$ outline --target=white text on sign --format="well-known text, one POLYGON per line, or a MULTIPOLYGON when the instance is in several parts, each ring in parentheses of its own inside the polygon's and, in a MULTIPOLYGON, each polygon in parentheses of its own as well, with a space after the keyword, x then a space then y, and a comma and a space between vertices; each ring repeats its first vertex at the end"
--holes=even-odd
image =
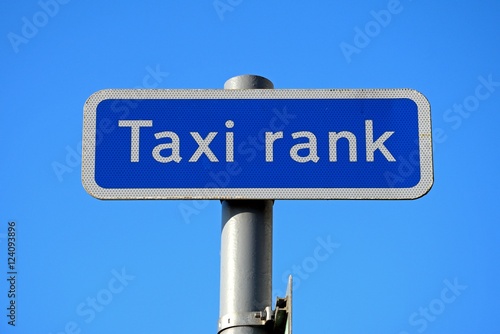
MULTIPOLYGON (((177 133, 170 131, 163 131, 153 134, 157 140, 167 138, 170 142, 159 144, 153 148, 152 155, 157 162, 164 163, 174 162, 178 163, 182 160, 180 139, 177 133)), ((315 134, 309 131, 299 131, 290 134, 293 139, 307 139, 307 141, 298 143, 292 146, 289 152, 290 158, 299 163, 316 162, 320 160, 317 151, 317 138, 315 134), (298 151, 307 152, 307 154, 300 155, 298 151)), ((365 120, 365 142, 366 152, 365 157, 367 162, 374 162, 374 152, 379 150, 388 162, 397 161, 385 145, 386 141, 393 135, 395 131, 387 131, 375 140, 373 136, 373 120, 365 120)), ((329 162, 337 162, 337 143, 339 139, 347 139, 349 148, 348 157, 350 162, 358 162, 357 138, 351 131, 342 131, 338 132, 328 132, 329 152, 329 162)), ((140 150, 140 128, 153 127, 153 120, 120 120, 118 123, 119 127, 129 127, 131 135, 130 146, 130 162, 139 162, 140 150)), ((197 132, 189 132, 192 138, 198 146, 191 156, 188 162, 197 162, 203 154, 211 162, 219 162, 219 159, 210 148, 210 144, 217 136, 219 132, 210 132, 204 137, 197 132)), ((283 130, 276 132, 265 132, 265 162, 274 162, 274 145, 276 141, 284 138, 283 130)), ((231 130, 225 133, 225 162, 234 162, 234 134, 231 130)), ((228 120, 224 123, 227 129, 231 129, 236 125, 232 120, 228 120)))

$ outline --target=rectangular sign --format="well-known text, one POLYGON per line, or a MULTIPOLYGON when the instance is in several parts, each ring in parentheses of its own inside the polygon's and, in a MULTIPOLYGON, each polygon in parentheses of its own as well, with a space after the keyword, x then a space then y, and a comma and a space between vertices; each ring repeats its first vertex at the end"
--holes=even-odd
POLYGON ((90 96, 84 107, 82 167, 82 183, 89 194, 101 199, 415 199, 430 191, 433 181, 430 106, 426 98, 419 92, 409 89, 350 89, 290 90, 256 89, 252 90, 170 90, 113 89, 99 91, 90 96))

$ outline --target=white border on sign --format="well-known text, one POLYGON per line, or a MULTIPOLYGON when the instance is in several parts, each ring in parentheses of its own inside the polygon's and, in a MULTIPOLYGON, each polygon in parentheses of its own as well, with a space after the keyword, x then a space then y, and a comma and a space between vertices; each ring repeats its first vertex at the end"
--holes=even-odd
POLYGON ((430 110, 430 104, 423 94, 415 90, 409 89, 244 89, 240 90, 208 89, 108 89, 99 91, 91 95, 85 103, 84 108, 82 161, 82 184, 89 194, 100 199, 416 199, 426 194, 433 186, 432 138, 430 110), (97 105, 102 101, 109 99, 385 99, 405 98, 413 100, 418 108, 418 119, 421 179, 416 186, 409 188, 152 188, 117 188, 109 189, 100 187, 95 181, 96 120, 97 105))

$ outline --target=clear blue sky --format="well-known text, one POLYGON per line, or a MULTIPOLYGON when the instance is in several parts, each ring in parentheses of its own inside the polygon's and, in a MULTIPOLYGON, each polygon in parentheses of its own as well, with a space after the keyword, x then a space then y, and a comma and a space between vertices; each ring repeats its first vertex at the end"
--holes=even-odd
POLYGON ((414 88, 425 94, 431 104, 434 139, 435 184, 429 195, 414 201, 276 201, 274 208, 274 295, 284 295, 287 274, 294 271, 294 333, 499 333, 498 317, 500 236, 498 130, 500 119, 500 2, 491 0, 479 1, 382 0, 359 2, 344 1, 288 2, 236 0, 204 1, 110 1, 29 0, 0 2, 0 66, 2 75, 0 101, 0 291, 0 332, 5 333, 125 333, 148 334, 171 333, 216 333, 219 296, 219 262, 221 206, 218 200, 207 203, 188 201, 100 201, 88 195, 82 187, 80 150, 84 102, 94 91, 107 88, 221 88, 229 77, 250 72, 272 79, 276 88, 414 88), (16 222, 16 327, 8 326, 7 237, 8 221, 16 222), (318 257, 315 249, 328 240, 338 245, 325 257, 318 257), (195 214, 181 215, 186 206, 195 214))

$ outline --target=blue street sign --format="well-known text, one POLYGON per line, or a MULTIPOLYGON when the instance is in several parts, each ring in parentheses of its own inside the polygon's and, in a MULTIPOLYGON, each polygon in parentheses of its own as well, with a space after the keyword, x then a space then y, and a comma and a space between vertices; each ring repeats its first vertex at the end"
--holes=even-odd
POLYGON ((144 90, 125 89, 98 91, 87 100, 84 109, 82 168, 82 181, 85 188, 91 195, 103 199, 387 199, 412 199, 425 195, 430 189, 433 182, 430 106, 427 100, 421 93, 411 89, 329 90, 144 90))

